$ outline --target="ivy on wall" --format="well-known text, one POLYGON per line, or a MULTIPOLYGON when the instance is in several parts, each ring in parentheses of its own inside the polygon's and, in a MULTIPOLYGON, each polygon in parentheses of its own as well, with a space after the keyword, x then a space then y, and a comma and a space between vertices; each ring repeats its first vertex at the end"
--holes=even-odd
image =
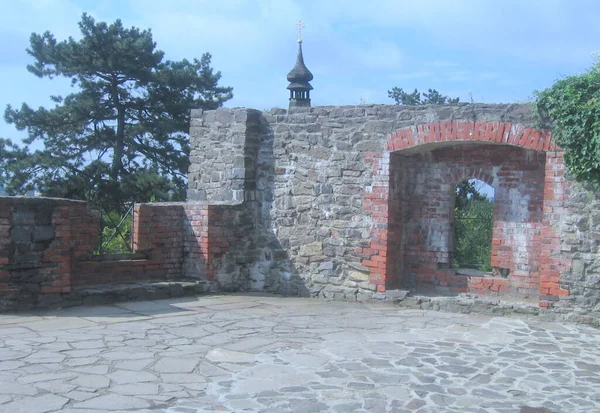
POLYGON ((558 80, 555 84, 546 90, 535 92, 536 98, 535 112, 543 127, 552 128, 555 142, 565 150, 565 163, 573 177, 581 181, 592 184, 596 189, 600 189, 600 61, 586 73, 558 80))

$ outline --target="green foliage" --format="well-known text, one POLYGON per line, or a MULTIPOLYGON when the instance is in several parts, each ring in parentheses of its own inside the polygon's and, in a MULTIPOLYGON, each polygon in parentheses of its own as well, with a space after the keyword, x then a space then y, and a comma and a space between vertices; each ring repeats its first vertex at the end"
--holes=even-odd
POLYGON ((186 175, 188 166, 190 108, 216 109, 232 96, 232 88, 217 86, 221 74, 211 69, 211 56, 207 52, 200 59, 175 61, 163 60, 164 52, 157 50, 150 31, 124 28, 120 20, 108 25, 84 14, 79 25, 82 36, 80 40, 69 39, 58 42, 50 32, 31 35, 29 53, 35 61, 26 68, 34 75, 51 79, 58 76, 69 78, 76 91, 66 96, 52 96, 55 107, 34 109, 24 103, 20 109, 6 108, 4 120, 29 133, 23 148, 7 140, 0 140, 0 182, 11 195, 36 187, 43 195, 85 199, 106 210, 109 205, 156 200, 182 200, 185 196, 186 175), (43 149, 32 151, 27 147, 37 141, 43 149))
POLYGON ((108 213, 103 213, 101 223, 102 228, 101 243, 98 253, 103 254, 119 254, 132 252, 131 251, 130 241, 131 243, 132 216, 130 213, 123 219, 119 211, 112 211, 108 213))
POLYGON ((478 191, 473 181, 464 181, 457 186, 454 216, 454 223, 455 227, 454 238, 453 264, 457 267, 476 267, 484 271, 490 269, 492 232, 493 228, 493 201, 478 191))
POLYGON ((600 65, 597 64, 587 72, 581 75, 567 77, 556 82, 552 87, 540 92, 535 92, 536 98, 535 111, 543 127, 552 127, 554 141, 565 150, 565 162, 570 172, 575 178, 593 185, 596 189, 600 189, 600 65))
POLYGON ((476 181, 472 180, 466 180, 456 185, 455 208, 460 210, 464 210, 469 208, 472 201, 482 201, 487 200, 487 195, 480 193, 476 186, 476 181))
POLYGON ((455 104, 459 102, 459 98, 450 98, 447 96, 441 95, 436 89, 428 89, 427 93, 423 92, 422 94, 416 89, 411 93, 404 92, 403 88, 394 87, 393 89, 388 91, 388 97, 392 98, 397 105, 402 105, 411 106, 433 104, 455 104))

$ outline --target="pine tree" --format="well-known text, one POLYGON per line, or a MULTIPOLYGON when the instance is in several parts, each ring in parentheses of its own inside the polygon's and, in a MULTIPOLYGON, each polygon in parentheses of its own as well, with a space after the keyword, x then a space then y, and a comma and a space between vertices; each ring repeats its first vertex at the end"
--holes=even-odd
POLYGON ((232 88, 218 86, 221 74, 211 69, 211 55, 206 53, 199 59, 175 61, 164 60, 164 52, 157 50, 150 30, 126 29, 119 20, 109 25, 84 14, 79 25, 82 36, 80 40, 69 39, 58 42, 50 32, 31 35, 28 53, 36 60, 26 68, 40 78, 66 77, 70 79, 74 92, 65 96, 52 96, 55 107, 34 109, 24 103, 20 109, 6 107, 5 120, 20 130, 27 130, 26 146, 20 147, 6 139, 0 140, 0 184, 4 184, 9 193, 21 193, 34 187, 44 195, 88 200, 97 205, 121 205, 129 201, 176 200, 184 198, 188 164, 190 108, 216 109, 232 96, 232 88), (43 149, 31 151, 26 147, 37 142, 43 144, 43 149))
POLYGON ((434 89, 428 89, 428 93, 421 93, 416 89, 411 93, 406 92, 401 88, 395 87, 388 91, 388 97, 393 99, 397 105, 402 105, 411 106, 433 104, 455 104, 459 102, 459 98, 452 98, 443 95, 434 89))

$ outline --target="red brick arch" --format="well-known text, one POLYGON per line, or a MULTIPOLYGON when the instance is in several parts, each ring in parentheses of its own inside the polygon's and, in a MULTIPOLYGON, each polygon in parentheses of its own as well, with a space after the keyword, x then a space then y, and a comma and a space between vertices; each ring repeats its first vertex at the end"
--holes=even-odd
POLYGON ((425 124, 401 129, 389 135, 387 139, 387 150, 391 152, 407 149, 421 145, 457 141, 462 141, 503 144, 521 147, 545 152, 557 149, 551 139, 551 133, 508 122, 484 122, 450 121, 425 124))
MULTIPOLYGON (((559 236, 550 225, 550 214, 561 214, 567 212, 562 203, 565 198, 565 189, 568 185, 564 179, 565 168, 562 149, 552 142, 551 133, 508 122, 483 122, 452 121, 425 124, 404 128, 388 135, 385 150, 381 153, 363 153, 364 161, 372 166, 373 176, 372 184, 365 188, 363 207, 372 219, 371 239, 367 248, 358 248, 357 252, 361 255, 363 265, 370 269, 370 283, 379 291, 398 287, 393 277, 395 259, 388 260, 388 253, 392 253, 393 240, 389 239, 390 230, 395 224, 390 213, 390 208, 394 201, 390 199, 390 153, 411 149, 426 145, 431 149, 449 143, 473 143, 507 145, 543 152, 546 156, 543 204, 544 217, 540 235, 541 248, 539 270, 530 274, 539 285, 540 306, 548 307, 562 295, 569 295, 569 291, 563 288, 560 283, 560 275, 562 271, 567 271, 570 264, 562 261, 553 255, 560 246, 559 236)), ((494 187, 494 178, 483 171, 473 168, 447 177, 448 182, 459 182, 465 179, 477 178, 494 187)))

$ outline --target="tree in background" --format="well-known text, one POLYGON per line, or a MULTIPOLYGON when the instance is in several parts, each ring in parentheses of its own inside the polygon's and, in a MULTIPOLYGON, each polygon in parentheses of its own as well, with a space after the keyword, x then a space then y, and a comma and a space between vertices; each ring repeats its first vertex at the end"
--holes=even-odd
POLYGON ((232 97, 232 88, 218 86, 221 75, 211 69, 211 54, 205 53, 200 59, 175 61, 164 60, 164 53, 157 49, 150 30, 126 29, 119 20, 109 26, 84 14, 79 25, 82 35, 80 40, 70 39, 58 42, 50 32, 31 35, 28 53, 36 60, 26 68, 40 78, 68 77, 76 91, 66 96, 52 96, 55 107, 34 109, 24 103, 20 109, 6 107, 5 120, 20 130, 27 130, 26 146, 21 147, 5 139, 0 140, 0 182, 11 195, 36 187, 43 195, 89 200, 92 204, 108 210, 131 201, 146 202, 184 199, 188 164, 190 112, 192 108, 215 109, 232 97), (32 151, 26 147, 36 142, 43 144, 43 149, 32 151))
POLYGON ((459 183, 456 187, 454 215, 454 238, 453 265, 460 267, 473 267, 485 270, 490 270, 492 234, 493 230, 493 199, 489 199, 482 191, 483 182, 471 179, 459 183))
POLYGON ((438 104, 455 104, 459 102, 459 98, 450 98, 447 96, 441 95, 436 89, 428 89, 427 93, 421 93, 416 89, 411 93, 404 92, 403 88, 394 87, 393 89, 388 91, 388 97, 392 98, 397 105, 413 106, 417 105, 438 104))
POLYGON ((465 180, 457 185, 456 189, 455 202, 455 208, 460 209, 465 209, 470 201, 482 201, 487 200, 487 196, 480 192, 481 187, 478 187, 477 182, 479 181, 471 180, 465 180))

